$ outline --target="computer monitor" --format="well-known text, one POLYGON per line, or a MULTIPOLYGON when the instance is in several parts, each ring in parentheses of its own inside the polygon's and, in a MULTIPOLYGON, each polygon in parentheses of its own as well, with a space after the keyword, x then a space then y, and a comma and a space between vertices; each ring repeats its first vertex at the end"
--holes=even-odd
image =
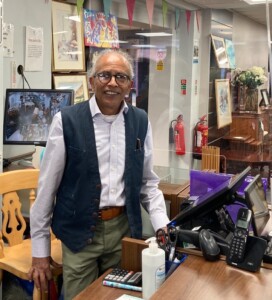
POLYGON ((4 119, 4 125, 3 144, 37 145, 44 146, 46 143, 50 126, 54 115, 64 107, 73 104, 74 91, 72 90, 33 89, 7 89, 6 93, 4 119))
POLYGON ((254 235, 259 236, 261 236, 264 229, 270 217, 267 200, 266 199, 263 184, 263 182, 260 175, 256 175, 253 179, 244 190, 245 196, 246 205, 251 209, 253 213, 252 224, 254 235))
POLYGON ((242 184, 251 169, 252 168, 248 167, 240 173, 234 176, 229 182, 223 183, 216 188, 202 196, 191 205, 187 207, 171 220, 169 224, 172 224, 181 228, 191 229, 197 225, 206 224, 208 228, 210 223, 211 227, 213 220, 216 216, 215 210, 222 208, 225 205, 231 204, 235 202, 235 198, 234 196, 236 191, 242 184))

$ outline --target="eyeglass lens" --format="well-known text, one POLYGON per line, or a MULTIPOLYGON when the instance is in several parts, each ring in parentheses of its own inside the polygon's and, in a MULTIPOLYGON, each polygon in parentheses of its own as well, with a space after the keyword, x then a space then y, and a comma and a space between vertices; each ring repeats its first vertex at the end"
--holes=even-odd
POLYGON ((96 74, 96 75, 101 83, 104 84, 106 84, 110 82, 112 78, 113 77, 114 77, 117 84, 122 85, 126 84, 130 79, 129 76, 120 73, 116 74, 112 74, 108 72, 103 72, 96 74))

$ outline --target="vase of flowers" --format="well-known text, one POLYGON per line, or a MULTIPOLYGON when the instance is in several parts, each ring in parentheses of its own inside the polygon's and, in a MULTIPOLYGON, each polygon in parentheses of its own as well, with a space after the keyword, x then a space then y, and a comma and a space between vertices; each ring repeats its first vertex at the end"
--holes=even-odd
POLYGON ((232 83, 239 88, 238 89, 239 110, 254 111, 254 112, 258 111, 258 87, 265 83, 267 80, 264 69, 261 67, 254 66, 246 70, 237 69, 234 71, 232 83))

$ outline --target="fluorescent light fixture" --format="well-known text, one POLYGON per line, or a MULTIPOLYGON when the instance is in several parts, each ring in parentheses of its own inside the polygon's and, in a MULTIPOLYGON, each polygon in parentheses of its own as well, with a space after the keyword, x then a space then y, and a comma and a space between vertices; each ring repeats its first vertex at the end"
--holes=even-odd
POLYGON ((70 20, 72 21, 75 21, 80 23, 81 21, 80 16, 76 15, 74 16, 69 16, 64 18, 70 20))
POLYGON ((135 48, 157 48, 157 46, 153 45, 147 45, 142 44, 138 45, 133 45, 130 47, 135 48))
MULTIPOLYGON (((251 5, 262 4, 266 3, 266 0, 245 0, 243 1, 251 5)), ((272 0, 268 0, 269 3, 272 2, 272 0)))
POLYGON ((171 36, 174 34, 163 32, 154 32, 152 33, 136 33, 136 35, 148 37, 160 37, 167 36, 171 36))
POLYGON ((127 44, 128 42, 129 41, 115 40, 102 40, 101 43, 105 43, 114 44, 112 43, 116 44, 115 43, 123 44, 127 44))

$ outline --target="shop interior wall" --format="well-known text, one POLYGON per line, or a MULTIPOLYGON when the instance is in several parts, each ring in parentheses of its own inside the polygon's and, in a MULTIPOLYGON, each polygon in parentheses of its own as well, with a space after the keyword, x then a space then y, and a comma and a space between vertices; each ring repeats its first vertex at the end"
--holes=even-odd
MULTIPOLYGON (((12 78, 11 66, 12 62, 15 62, 16 66, 20 65, 24 66, 25 56, 25 48, 26 26, 41 28, 43 29, 44 41, 43 66, 43 70, 38 72, 25 72, 25 75, 29 83, 31 88, 51 88, 51 54, 52 46, 51 42, 52 38, 51 33, 51 1, 23 0, 4 0, 4 21, 5 23, 14 25, 14 53, 12 58, 2 57, 3 61, 3 76, 0 83, 3 84, 3 95, 1 98, 0 115, 3 117, 5 91, 7 88, 11 88, 11 76, 12 78)), ((6 158, 12 157, 33 151, 35 150, 34 146, 3 145, 3 156, 6 158)), ((23 88, 23 83, 22 78, 16 71, 16 88, 23 88)), ((25 82, 25 88, 28 88, 27 84, 25 82)))
MULTIPOLYGON (((231 36, 227 38, 232 39, 235 48, 236 68, 239 68, 243 70, 255 66, 259 66, 264 67, 268 72, 268 52, 267 31, 266 26, 257 23, 248 18, 236 13, 230 16, 229 12, 213 11, 212 16, 213 24, 211 27, 211 33, 220 37, 220 33, 217 32, 216 25, 220 23, 228 27, 230 32, 232 32, 231 36)), ((230 75, 231 69, 220 69, 217 67, 211 43, 209 41, 211 50, 210 55, 211 62, 210 66, 209 101, 207 101, 209 114, 209 144, 212 145, 222 146, 221 139, 224 135, 228 135, 230 130, 230 125, 219 129, 217 127, 217 117, 215 101, 215 88, 214 79, 223 79, 230 75)), ((232 86, 232 91, 233 111, 237 110, 237 93, 232 86)), ((266 83, 260 88, 266 88, 268 83, 266 83)), ((262 98, 259 92, 259 100, 262 98)))

